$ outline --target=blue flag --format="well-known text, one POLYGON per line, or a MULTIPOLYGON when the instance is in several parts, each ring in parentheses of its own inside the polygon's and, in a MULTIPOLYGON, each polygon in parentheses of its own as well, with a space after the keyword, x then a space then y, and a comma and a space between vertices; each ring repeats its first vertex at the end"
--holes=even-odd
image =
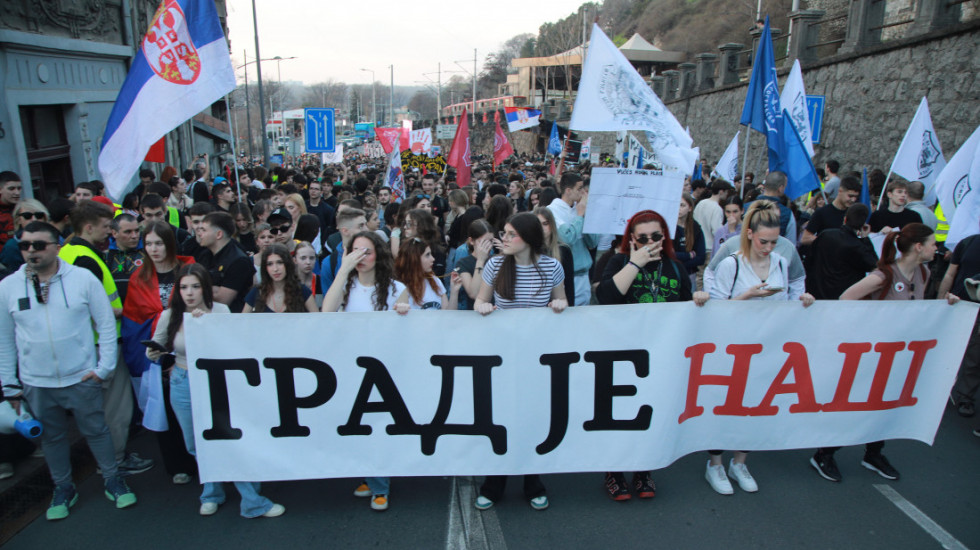
POLYGON ((870 198, 869 184, 866 166, 863 170, 862 181, 862 187, 860 195, 859 202, 868 206, 869 211, 868 220, 873 210, 870 198))
POLYGON ((548 146, 547 153, 554 155, 560 154, 562 149, 562 144, 558 132, 558 127, 557 123, 553 123, 549 140, 548 146))
POLYGON ((696 180, 703 179, 700 161, 698 161, 695 165, 691 179, 696 180))
POLYGON ((807 150, 793 124, 788 112, 783 111, 780 121, 781 127, 778 132, 780 138, 774 145, 770 140, 770 146, 777 146, 778 162, 774 169, 785 173, 788 179, 785 194, 791 201, 815 189, 819 189, 820 184, 818 175, 807 150))
POLYGON ((768 15, 767 16, 762 34, 759 40, 748 90, 741 117, 740 124, 749 126, 759 132, 766 134, 769 152, 769 168, 772 172, 780 162, 778 157, 780 120, 782 116, 775 63, 768 15))

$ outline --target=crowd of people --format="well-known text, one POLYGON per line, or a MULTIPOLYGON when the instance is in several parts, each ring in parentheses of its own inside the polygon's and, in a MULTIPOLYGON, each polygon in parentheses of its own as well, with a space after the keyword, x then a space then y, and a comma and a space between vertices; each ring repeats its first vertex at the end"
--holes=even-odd
MULTIPOLYGON (((175 484, 191 483, 197 472, 183 315, 303 312, 369 312, 459 309, 490 315, 497 309, 547 307, 559 314, 570 306, 690 302, 697 308, 710 300, 794 301, 806 308, 816 300, 970 300, 966 282, 980 273, 980 236, 968 237, 950 251, 943 245, 948 227, 923 200, 923 185, 870 173, 872 205, 884 194, 878 210, 856 201, 862 190, 860 174, 843 172, 833 159, 824 165, 822 189, 793 202, 785 198, 786 175, 772 171, 759 183, 751 172, 733 182, 717 179, 685 181, 676 221, 649 209, 633 214, 622 235, 592 235, 582 231, 589 202, 589 164, 552 176, 543 156, 521 155, 496 167, 474 162, 472 185, 459 188, 452 170, 444 174, 406 172, 403 193, 385 185, 384 165, 352 153, 340 164, 321 166, 313 159, 296 167, 223 167, 216 176, 204 156, 185 169, 141 170, 139 185, 115 205, 99 181, 79 183, 72 196, 45 203, 21 198, 23 180, 14 172, 0 171, 0 375, 4 397, 16 411, 29 410, 44 426, 39 450, 18 435, 0 435, 0 478, 13 476, 13 462, 27 454, 44 455, 56 489, 46 518, 63 520, 77 500, 69 454, 68 413, 72 415, 100 467, 107 497, 120 509, 137 503, 126 477, 150 470, 154 461, 126 451, 131 425, 148 422, 143 386, 151 381, 161 384, 168 428, 154 431, 164 468, 175 484), (875 232, 885 236, 880 258, 868 236, 875 232)), ((704 475, 711 488, 721 494, 760 489, 747 467, 747 451, 735 451, 725 468, 722 450, 710 450, 704 475)), ((950 402, 961 416, 972 417, 980 377, 980 338, 975 325, 950 402)), ((652 472, 606 472, 603 484, 613 501, 656 496, 652 472)), ((286 509, 261 495, 260 483, 236 482, 242 517, 277 517, 286 509)), ((392 479, 376 477, 364 479, 353 492, 379 511, 388 509, 392 479)), ((877 442, 868 444, 861 465, 890 480, 900 476, 877 442)), ((487 476, 474 505, 487 510, 503 497, 507 477, 487 476)), ((809 463, 822 478, 841 482, 833 448, 817 449, 809 463)), ((550 505, 541 475, 526 475, 522 489, 531 507, 540 511, 550 505)), ((226 500, 223 483, 204 483, 199 514, 213 515, 226 500)))

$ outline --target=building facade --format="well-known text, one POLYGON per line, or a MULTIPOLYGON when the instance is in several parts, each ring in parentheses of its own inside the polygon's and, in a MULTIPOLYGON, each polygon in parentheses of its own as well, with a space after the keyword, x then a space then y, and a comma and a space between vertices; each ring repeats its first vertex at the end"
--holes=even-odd
MULTIPOLYGON (((98 160, 103 134, 116 97, 126 77, 129 66, 160 3, 155 0, 0 0, 0 170, 14 170, 24 180, 24 197, 32 196, 44 202, 70 194, 78 182, 101 179, 98 160)), ((217 169, 220 156, 228 150, 229 133, 225 105, 221 101, 167 135, 166 163, 184 169, 200 153, 210 153, 217 169)), ((214 0, 227 36, 225 0, 214 0)), ((159 175, 163 165, 146 163, 159 175)))

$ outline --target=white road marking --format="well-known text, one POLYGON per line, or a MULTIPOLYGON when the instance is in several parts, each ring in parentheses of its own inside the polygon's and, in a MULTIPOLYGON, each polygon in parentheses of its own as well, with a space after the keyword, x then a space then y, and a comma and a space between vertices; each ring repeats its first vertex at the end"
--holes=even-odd
POLYGON ((496 514, 493 508, 483 511, 476 510, 474 504, 477 494, 475 480, 471 477, 455 477, 452 483, 446 542, 446 550, 506 550, 507 548, 496 514))
POLYGON ((889 485, 875 484, 875 488, 938 542, 947 550, 968 550, 968 548, 914 505, 903 497, 889 485))

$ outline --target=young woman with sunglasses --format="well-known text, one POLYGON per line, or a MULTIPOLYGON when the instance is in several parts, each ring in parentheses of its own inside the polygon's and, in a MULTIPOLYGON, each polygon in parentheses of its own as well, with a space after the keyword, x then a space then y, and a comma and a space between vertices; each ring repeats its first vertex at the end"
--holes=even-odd
MULTIPOLYGON (((628 222, 617 253, 606 263, 596 293, 599 304, 630 304, 643 303, 650 304, 693 300, 696 305, 701 306, 709 299, 707 292, 692 292, 691 280, 682 263, 676 259, 673 245, 668 232, 668 225, 661 215, 651 210, 644 210, 635 214, 628 222)), ((611 499, 618 501, 631 499, 630 487, 639 498, 654 498, 656 488, 649 471, 633 473, 632 483, 628 485, 623 472, 606 472, 605 485, 611 499)))
MULTIPOLYGON (((535 307, 550 307, 556 314, 566 310, 567 304, 563 282, 566 275, 557 259, 545 255, 543 229, 536 215, 525 212, 513 215, 508 219, 500 236, 502 253, 488 260, 483 271, 481 288, 474 309, 482 315, 489 315, 496 309, 509 309, 535 307)), ((475 504, 477 509, 486 510, 502 497, 507 476, 487 476, 481 488, 475 504)), ((524 475, 524 494, 534 510, 545 510, 549 505, 546 490, 538 474, 524 475)))
MULTIPOLYGON (((211 279, 207 270, 199 264, 190 264, 181 268, 177 274, 178 290, 173 296, 170 307, 161 314, 152 339, 174 355, 174 368, 170 370, 170 402, 180 425, 187 451, 196 456, 194 429, 183 324, 184 313, 190 313, 196 317, 206 314, 231 312, 227 306, 213 299, 211 279)), ((245 518, 274 517, 282 515, 286 510, 283 506, 275 503, 260 494, 260 482, 233 482, 241 496, 240 513, 245 518)), ((223 483, 204 483, 200 501, 199 515, 208 516, 216 513, 219 506, 226 501, 223 483)), ((148 348, 146 354, 150 360, 157 361, 166 353, 148 348)))

